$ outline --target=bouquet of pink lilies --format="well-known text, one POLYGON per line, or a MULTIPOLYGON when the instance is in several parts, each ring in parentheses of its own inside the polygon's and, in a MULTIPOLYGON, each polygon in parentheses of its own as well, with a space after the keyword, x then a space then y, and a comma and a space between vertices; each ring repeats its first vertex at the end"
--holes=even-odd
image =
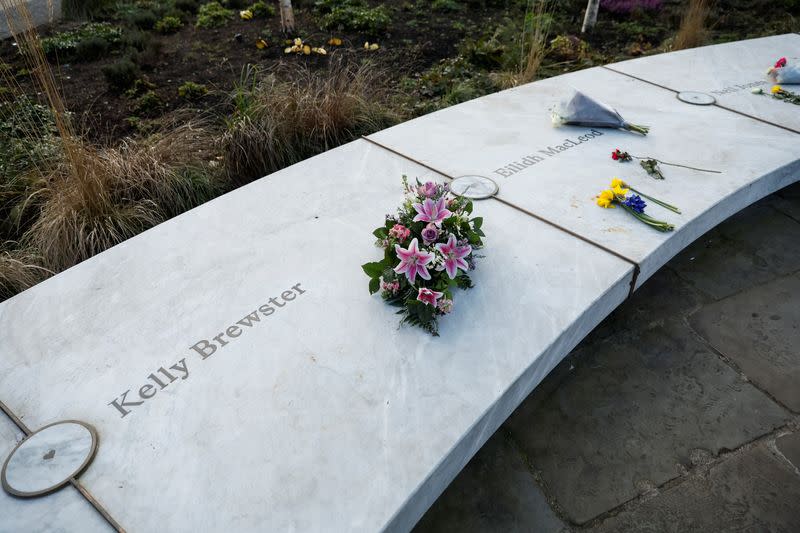
POLYGON ((450 196, 449 185, 417 181, 415 185, 409 185, 407 178, 403 176, 405 198, 396 215, 387 215, 384 224, 372 233, 377 237, 376 246, 384 251, 383 260, 362 265, 363 270, 370 278, 369 287, 370 295, 379 292, 386 302, 400 308, 401 322, 418 326, 438 337, 438 318, 451 312, 454 305, 453 295, 455 288, 467 289, 473 286, 468 272, 475 268, 475 250, 481 247, 484 234, 481 229, 483 221, 481 217, 470 218, 473 208, 471 200, 461 197, 450 196))

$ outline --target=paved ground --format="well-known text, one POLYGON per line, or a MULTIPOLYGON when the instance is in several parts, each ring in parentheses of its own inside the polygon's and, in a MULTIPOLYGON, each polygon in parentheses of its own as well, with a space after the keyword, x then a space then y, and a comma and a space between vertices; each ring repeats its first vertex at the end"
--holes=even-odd
MULTIPOLYGON (((59 18, 61 11, 61 0, 28 0, 28 9, 30 10, 32 19, 37 26, 49 23, 52 17, 59 18)), ((10 36, 6 17, 3 9, 0 7, 0 39, 4 39, 10 36)))
POLYGON ((586 338, 519 408, 495 434, 423 518, 416 531, 497 532, 742 531, 800 532, 800 183, 767 198, 715 228, 676 257, 586 338))

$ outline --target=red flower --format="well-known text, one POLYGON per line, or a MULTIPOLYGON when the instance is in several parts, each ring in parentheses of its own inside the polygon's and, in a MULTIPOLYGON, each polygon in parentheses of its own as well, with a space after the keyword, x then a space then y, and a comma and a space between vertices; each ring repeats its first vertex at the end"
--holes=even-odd
POLYGON ((613 160, 618 160, 619 158, 619 151, 617 148, 616 150, 612 152, 611 156, 613 160))
POLYGON ((782 57, 776 62, 774 67, 776 68, 780 68, 785 67, 787 63, 787 59, 784 57, 782 57))

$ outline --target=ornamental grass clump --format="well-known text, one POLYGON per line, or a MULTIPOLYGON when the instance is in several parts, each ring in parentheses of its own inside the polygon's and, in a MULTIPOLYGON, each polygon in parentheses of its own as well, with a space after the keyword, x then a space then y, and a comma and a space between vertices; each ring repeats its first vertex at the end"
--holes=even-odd
POLYGON ((672 49, 679 50, 697 47, 703 45, 708 38, 708 30, 706 26, 706 22, 710 12, 710 4, 709 0, 689 0, 679 29, 674 39, 672 49))
POLYGON ((233 111, 222 138, 224 164, 232 182, 238 184, 245 183, 327 150, 397 123, 400 117, 387 105, 392 95, 385 75, 368 63, 356 66, 334 62, 324 70, 314 72, 303 66, 285 66, 278 72, 267 72, 249 65, 231 96, 233 111))
POLYGON ((202 161, 209 158, 207 150, 211 140, 205 129, 197 124, 188 123, 145 139, 124 141, 118 148, 96 147, 80 140, 70 147, 70 156, 54 161, 50 166, 36 170, 40 187, 29 199, 36 207, 38 214, 22 238, 23 247, 40 253, 43 266, 54 271, 64 270, 165 220, 214 197, 219 191, 219 183, 202 161))
POLYGON ((41 258, 34 254, 25 251, 15 250, 0 251, 0 301, 4 300, 35 285, 54 273, 40 265, 41 258))
POLYGON ((372 233, 377 237, 376 246, 384 252, 383 260, 364 264, 362 268, 370 279, 369 294, 379 292, 387 303, 400 309, 396 313, 401 316, 401 323, 418 326, 434 335, 438 336, 438 319, 453 310, 455 288, 470 289, 473 285, 468 273, 475 268, 476 250, 482 247, 484 234, 482 230, 483 219, 479 217, 470 218, 473 208, 471 200, 450 195, 449 186, 427 182, 423 184, 418 179, 415 186, 408 185, 407 177, 403 176, 405 198, 396 215, 387 215, 383 224, 372 233))

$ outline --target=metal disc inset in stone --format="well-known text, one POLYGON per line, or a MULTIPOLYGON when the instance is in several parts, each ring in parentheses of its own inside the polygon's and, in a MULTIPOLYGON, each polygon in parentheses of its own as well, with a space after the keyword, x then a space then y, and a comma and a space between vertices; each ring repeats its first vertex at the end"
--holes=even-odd
POLYGON ((455 178, 450 185, 450 189, 453 194, 473 199, 485 199, 493 196, 498 192, 499 188, 497 184, 491 179, 483 176, 473 175, 468 175, 455 178))
POLYGON ((27 437, 11 453, 4 463, 2 470, 2 485, 5 491, 15 496, 28 497, 38 496, 54 491, 68 483, 71 479, 85 469, 93 457, 97 446, 96 432, 90 425, 76 421, 64 421, 48 425, 27 437))
POLYGON ((691 91, 683 91, 678 94, 677 97, 681 101, 695 105, 713 105, 716 101, 715 97, 706 93, 691 91))

